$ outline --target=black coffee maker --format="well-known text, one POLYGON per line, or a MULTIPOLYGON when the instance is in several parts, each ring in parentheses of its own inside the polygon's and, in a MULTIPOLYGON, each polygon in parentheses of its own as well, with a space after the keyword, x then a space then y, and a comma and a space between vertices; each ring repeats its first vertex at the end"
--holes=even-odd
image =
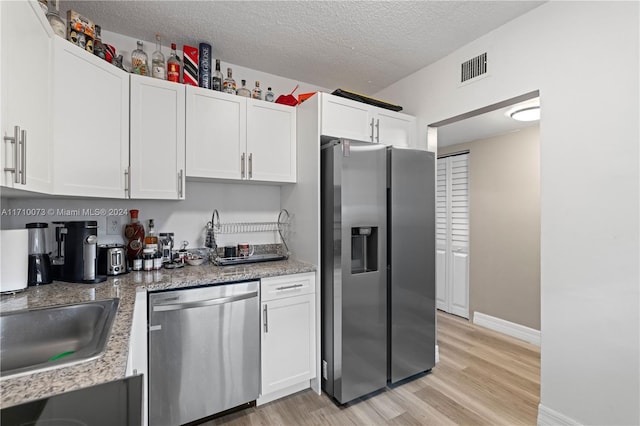
POLYGON ((53 222, 59 225, 56 231, 59 251, 61 247, 64 253, 58 253, 57 259, 63 258, 62 264, 54 266, 54 277, 62 281, 77 283, 98 283, 106 280, 106 275, 97 275, 97 231, 98 227, 96 221, 68 221, 66 222, 53 222))
POLYGON ((48 223, 29 223, 25 225, 28 230, 28 278, 27 282, 29 286, 34 286, 44 284, 48 284, 52 282, 51 263, 49 255, 46 250, 46 239, 45 235, 48 227, 48 223))

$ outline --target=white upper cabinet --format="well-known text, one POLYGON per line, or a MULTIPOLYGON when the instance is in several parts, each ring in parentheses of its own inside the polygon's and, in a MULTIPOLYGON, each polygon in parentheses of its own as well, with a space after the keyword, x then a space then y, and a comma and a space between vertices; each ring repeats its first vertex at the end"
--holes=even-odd
POLYGON ((53 109, 52 113, 54 157, 54 194, 112 198, 125 198, 125 176, 129 163, 129 74, 59 37, 53 37, 53 109))
POLYGON ((276 182, 296 182, 296 109, 289 106, 251 99, 247 99, 247 130, 246 143, 248 179, 252 180, 276 182))
POLYGON ((0 124, 2 135, 0 154, 3 186, 47 193, 51 191, 53 178, 52 163, 50 115, 51 83, 50 61, 52 32, 46 19, 36 1, 1 1, 0 5, 1 25, 0 29, 1 35, 0 57, 1 65, 1 113, 0 124), (16 171, 6 171, 7 167, 16 171))
POLYGON ((323 93, 322 98, 321 121, 321 134, 324 135, 351 139, 363 141, 373 142, 373 138, 374 130, 372 122, 372 116, 370 110, 371 106, 366 104, 323 93))
POLYGON ((191 86, 186 87, 186 104, 187 128, 186 133, 187 177, 273 182, 295 182, 296 174, 296 121, 295 108, 246 98, 191 86))
POLYGON ((380 143, 391 146, 416 148, 417 139, 417 126, 415 117, 332 95, 324 93, 322 94, 321 131, 322 135, 338 137, 376 143, 380 143))
POLYGON ((130 143, 129 196, 133 199, 185 199, 185 85, 133 74, 130 77, 130 143))
POLYGON ((242 174, 246 173, 245 164, 246 130, 246 102, 244 98, 192 86, 186 86, 186 153, 187 157, 186 172, 188 177, 231 179, 242 179, 242 174))

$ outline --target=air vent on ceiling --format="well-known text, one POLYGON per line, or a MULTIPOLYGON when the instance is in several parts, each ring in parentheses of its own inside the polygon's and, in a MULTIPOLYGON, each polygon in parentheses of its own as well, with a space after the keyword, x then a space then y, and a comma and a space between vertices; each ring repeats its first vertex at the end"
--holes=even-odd
POLYGON ((461 64, 461 84, 467 81, 487 73, 487 54, 486 52, 461 64))

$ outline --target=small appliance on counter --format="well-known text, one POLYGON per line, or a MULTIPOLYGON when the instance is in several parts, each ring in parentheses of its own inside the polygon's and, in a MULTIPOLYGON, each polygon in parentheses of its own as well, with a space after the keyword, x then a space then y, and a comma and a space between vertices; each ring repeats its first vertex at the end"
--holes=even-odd
POLYGON ((24 290, 27 286, 28 276, 28 229, 16 229, 12 230, 0 230, 0 293, 12 293, 24 290))
POLYGON ((106 280, 106 275, 97 275, 97 230, 98 226, 96 221, 70 221, 66 222, 55 222, 61 229, 56 231, 57 235, 65 236, 61 238, 62 244, 63 254, 58 253, 58 258, 62 257, 63 261, 62 265, 55 265, 53 269, 55 279, 68 282, 77 283, 85 283, 89 284, 102 282, 106 280))
POLYGON ((101 275, 118 275, 127 273, 126 248, 121 244, 102 244, 98 246, 98 268, 97 273, 101 275))
POLYGON ((48 227, 48 223, 27 223, 26 228, 28 231, 28 285, 32 286, 44 284, 52 283, 51 262, 49 255, 46 251, 46 241, 45 234, 48 227))

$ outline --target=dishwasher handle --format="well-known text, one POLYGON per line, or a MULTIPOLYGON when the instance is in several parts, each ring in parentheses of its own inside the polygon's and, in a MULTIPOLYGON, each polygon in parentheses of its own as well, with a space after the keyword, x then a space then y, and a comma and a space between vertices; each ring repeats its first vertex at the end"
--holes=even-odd
POLYGON ((258 296, 258 291, 253 291, 255 292, 244 293, 236 295, 225 297, 190 302, 178 303, 158 304, 153 306, 153 311, 156 312, 180 310, 203 307, 224 304, 242 300, 252 298, 258 296))

